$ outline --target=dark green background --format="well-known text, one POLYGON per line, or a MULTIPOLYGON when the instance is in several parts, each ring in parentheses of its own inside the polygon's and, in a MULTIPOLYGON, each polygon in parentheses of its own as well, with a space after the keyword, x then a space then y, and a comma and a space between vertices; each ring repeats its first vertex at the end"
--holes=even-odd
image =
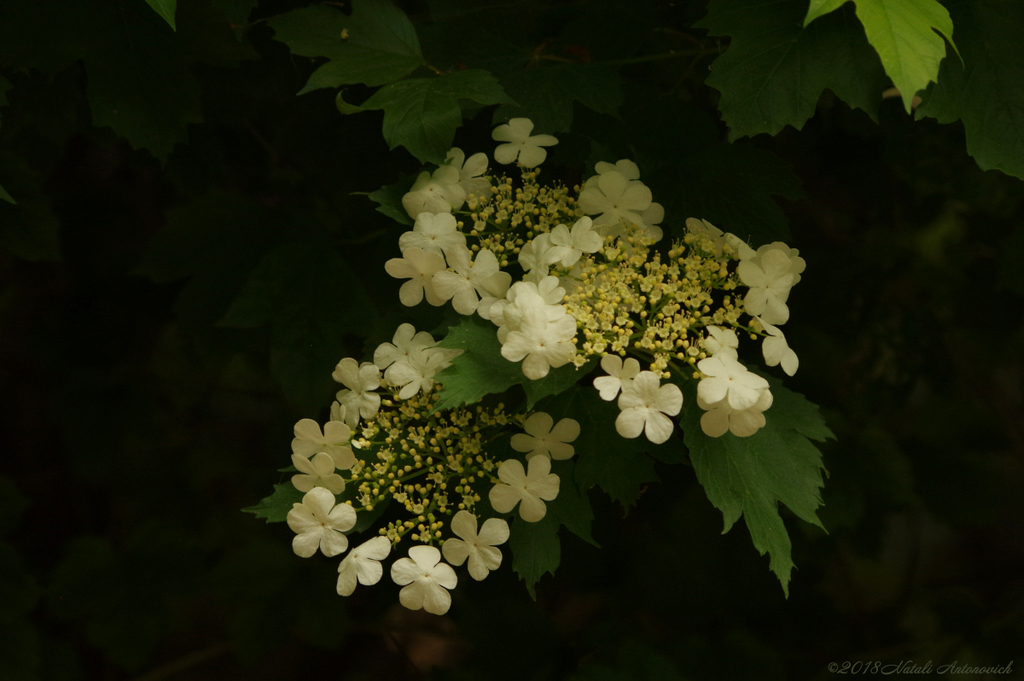
MULTIPOLYGON (((290 551, 290 530, 240 513, 284 479, 294 421, 327 416, 333 364, 344 355, 362 358, 403 320, 428 329, 442 320, 438 311, 402 309, 383 267, 403 230, 363 195, 415 173, 421 166, 404 149, 388 150, 377 111, 342 117, 328 89, 295 97, 318 60, 291 56, 262 20, 302 4, 262 1, 246 23, 247 2, 181 2, 176 34, 142 1, 42 3, 6 0, 0 8, 0 73, 12 84, 0 113, 0 182, 19 202, 0 207, 0 679, 577 679, 830 679, 830 662, 1006 665, 1024 652, 1024 421, 1022 309, 1024 302, 1024 183, 995 171, 981 172, 966 152, 962 125, 910 120, 895 98, 881 102, 877 124, 826 93, 805 129, 729 143, 704 76, 726 42, 691 27, 703 3, 643 2, 627 13, 613 2, 405 3, 432 64, 490 69, 498 76, 528 71, 522 56, 543 52, 564 64, 688 50, 685 57, 615 66, 607 97, 560 108, 569 121, 543 177, 577 183, 593 160, 635 157, 666 210, 670 234, 692 214, 759 241, 785 235, 809 265, 792 297, 788 337, 801 358, 800 372, 786 383, 820 405, 838 439, 823 446, 827 477, 821 514, 828 535, 787 517, 797 567, 788 601, 741 524, 722 537, 720 520, 688 467, 657 464, 658 475, 629 514, 595 492, 597 549, 567 534, 558 576, 542 580, 534 603, 507 568, 480 584, 463 579, 446 618, 404 611, 389 580, 344 600, 334 594, 336 560, 298 558, 290 551), (94 122, 97 91, 121 98, 117 111, 139 116, 140 150, 94 122), (164 133, 180 127, 188 141, 175 145, 164 133), (618 119, 602 108, 620 102, 618 119)), ((468 153, 491 150, 492 107, 470 111, 455 140, 468 153)), ((530 73, 511 76, 507 90, 530 95, 530 73)), ((360 103, 371 90, 356 85, 345 98, 360 103)))

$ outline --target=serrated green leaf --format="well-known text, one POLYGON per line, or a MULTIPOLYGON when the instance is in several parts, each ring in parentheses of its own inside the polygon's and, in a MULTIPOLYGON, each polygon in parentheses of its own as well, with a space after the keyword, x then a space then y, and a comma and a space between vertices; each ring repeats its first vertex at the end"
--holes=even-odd
POLYGON ((687 385, 682 421, 684 437, 696 475, 712 504, 723 513, 725 533, 743 516, 754 546, 760 554, 769 553, 771 569, 779 579, 786 596, 793 567, 790 539, 779 512, 778 503, 783 503, 802 520, 821 527, 816 511, 821 504, 820 489, 823 485, 821 453, 808 439, 806 432, 818 439, 831 436, 815 405, 784 387, 777 381, 769 379, 774 400, 772 407, 765 413, 767 425, 751 437, 740 438, 728 433, 718 438, 707 437, 702 431, 700 421, 703 411, 696 406, 696 388, 692 383, 687 385))
POLYGON ((545 573, 554 575, 561 557, 558 533, 559 522, 554 516, 549 514, 536 523, 525 522, 521 517, 516 517, 511 526, 509 545, 512 555, 512 568, 523 581, 531 598, 536 599, 535 585, 545 573))
POLYGON ((547 512, 557 518, 559 522, 572 532, 590 544, 599 547, 591 532, 591 524, 594 518, 593 510, 585 491, 581 490, 576 481, 577 477, 575 473, 576 464, 570 460, 552 462, 551 472, 559 476, 560 480, 559 493, 555 499, 547 503, 547 512))
POLYGON ((1011 0, 979 0, 975 2, 958 1, 948 3, 957 29, 957 38, 963 63, 950 52, 942 62, 938 80, 917 110, 917 117, 933 117, 943 124, 962 119, 967 139, 967 149, 983 170, 995 169, 1024 179, 1024 52, 1020 48, 1020 27, 1024 25, 1024 4, 1011 0))
POLYGON ((495 111, 493 119, 495 123, 503 122, 515 117, 528 117, 534 122, 536 134, 548 134, 568 131, 572 126, 574 101, 595 111, 617 117, 619 108, 623 102, 622 80, 616 67, 605 66, 597 64, 561 64, 554 66, 514 71, 501 78, 501 83, 508 95, 515 100, 516 104, 504 104, 495 111))
POLYGON ((365 109, 384 111, 383 133, 390 149, 403 145, 421 162, 441 163, 452 144, 455 132, 462 122, 461 99, 484 105, 506 103, 512 101, 490 73, 480 70, 465 70, 430 78, 410 79, 383 86, 361 106, 365 109))
MULTIPOLYGON (((875 48, 888 75, 899 90, 907 112, 911 112, 913 96, 938 77, 939 65, 945 54, 944 36, 953 46, 953 23, 946 9, 935 0, 849 0, 855 3, 857 15, 864 27, 868 42, 875 48)), ((812 0, 804 21, 805 27, 819 17, 835 10, 847 0, 812 0)))
POLYGON ((397 81, 424 63, 417 34, 407 16, 388 0, 355 0, 350 17, 337 9, 324 5, 302 8, 267 20, 275 32, 275 39, 286 43, 293 54, 311 57, 328 57, 330 61, 320 66, 311 76, 299 94, 322 88, 330 88, 357 83, 375 86, 397 81))
POLYGON ((732 37, 730 47, 714 61, 707 84, 723 93, 718 107, 730 129, 730 139, 766 132, 774 135, 788 124, 798 129, 812 116, 822 91, 828 87, 851 106, 862 109, 875 121, 886 80, 885 72, 877 54, 868 43, 863 29, 850 6, 829 14, 802 29, 801 22, 807 8, 806 0, 783 0, 766 4, 760 0, 711 0, 706 17, 696 25, 708 29, 711 35, 728 35, 732 37))
POLYGON ((644 450, 661 453, 680 448, 677 441, 655 446, 644 438, 624 439, 616 432, 614 424, 619 412, 615 402, 606 402, 600 398, 597 390, 589 386, 579 386, 570 389, 545 404, 543 410, 551 414, 554 419, 572 418, 580 423, 581 433, 573 443, 575 450, 575 481, 585 489, 597 486, 627 510, 639 499, 642 487, 647 483, 658 480, 652 460, 644 454, 644 450))
POLYGON ((169 24, 172 29, 176 31, 175 15, 176 13, 177 0, 146 0, 150 7, 155 11, 169 24))
POLYGON ((253 514, 258 518, 263 518, 269 523, 286 521, 288 512, 292 509, 295 503, 300 503, 304 495, 290 481, 288 482, 274 485, 274 492, 269 496, 263 499, 256 505, 241 509, 244 512, 253 514))
POLYGON ((524 380, 520 365, 509 361, 501 355, 501 343, 497 340, 496 329, 493 324, 476 316, 463 317, 458 325, 450 328, 447 336, 439 343, 440 347, 463 350, 462 354, 452 360, 451 365, 439 372, 435 378, 442 386, 435 409, 442 410, 476 402, 486 395, 502 392, 524 380))

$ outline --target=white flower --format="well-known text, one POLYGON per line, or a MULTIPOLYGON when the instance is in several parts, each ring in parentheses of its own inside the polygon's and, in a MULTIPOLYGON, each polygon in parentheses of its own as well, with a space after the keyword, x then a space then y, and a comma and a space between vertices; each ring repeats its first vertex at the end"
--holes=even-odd
POLYGON ((520 462, 514 459, 506 460, 499 466, 498 476, 501 481, 490 490, 489 499, 493 508, 500 513, 509 513, 520 503, 520 515, 526 522, 537 522, 547 514, 545 502, 557 498, 560 482, 558 475, 550 473, 551 461, 547 456, 536 456, 528 462, 528 474, 520 462))
POLYGON ((399 399, 408 400, 421 391, 429 391, 435 383, 434 376, 443 369, 450 365, 453 358, 461 354, 462 350, 439 348, 428 348, 408 360, 394 363, 385 374, 386 379, 392 385, 400 388, 399 399))
POLYGON ((335 495, 323 487, 316 487, 305 494, 301 503, 295 503, 287 516, 287 523, 292 530, 297 533, 292 542, 294 552, 301 557, 310 557, 319 549, 327 556, 333 556, 345 551, 348 546, 348 538, 342 533, 351 529, 356 524, 356 512, 349 504, 335 504, 335 495))
POLYGON ((632 380, 632 390, 623 392, 618 401, 618 406, 622 410, 615 422, 617 432, 624 438, 637 438, 643 431, 651 442, 658 444, 668 441, 673 429, 673 423, 669 417, 678 414, 682 407, 683 397, 679 387, 670 383, 661 387, 658 375, 650 371, 642 371, 632 380))
POLYGON ((685 225, 688 232, 695 235, 701 236, 713 242, 714 246, 714 252, 719 255, 722 253, 722 247, 725 242, 725 238, 722 230, 706 220, 691 217, 686 220, 685 225))
POLYGON ((551 416, 544 412, 538 412, 531 415, 525 422, 523 427, 526 432, 513 435, 511 439, 511 447, 519 452, 527 452, 526 460, 530 461, 535 456, 545 455, 555 460, 562 460, 572 458, 575 449, 569 443, 574 441, 580 434, 580 424, 572 418, 563 418, 555 425, 551 416))
POLYGON ((495 275, 501 274, 497 257, 489 249, 483 249, 477 253, 475 260, 471 262, 472 251, 463 246, 448 254, 449 265, 456 271, 443 270, 436 273, 433 279, 434 289, 443 300, 451 300, 455 310, 464 315, 472 315, 479 306, 478 289, 488 293, 487 283, 495 280, 495 275))
MULTIPOLYGON (((378 367, 385 370, 396 362, 409 360, 427 348, 435 346, 436 342, 428 332, 423 331, 416 333, 414 325, 407 323, 403 323, 397 329, 393 338, 393 343, 382 343, 374 352, 373 363, 378 367)), ((384 377, 387 381, 387 373, 384 377)))
POLYGON ((446 156, 445 164, 459 171, 459 184, 465 192, 467 197, 474 196, 479 200, 490 195, 491 182, 485 175, 488 169, 488 160, 485 153, 476 153, 466 160, 464 152, 458 148, 452 148, 446 156))
POLYGON ((725 233, 725 243, 729 245, 739 260, 743 261, 752 259, 756 255, 754 250, 743 240, 734 234, 730 233, 725 233))
POLYGON ((707 329, 709 335, 704 340, 704 347, 711 356, 728 355, 734 358, 738 357, 737 349, 739 344, 739 340, 734 330, 710 325, 707 329))
POLYGON ((709 406, 726 399, 730 408, 736 411, 742 411, 757 403, 763 391, 768 389, 768 384, 765 379, 751 372, 735 358, 724 354, 699 361, 697 368, 708 377, 701 380, 698 385, 698 394, 709 406))
POLYGON ((556 321, 550 321, 545 305, 541 307, 531 307, 523 313, 518 330, 510 331, 502 342, 501 355, 512 362, 523 361, 522 369, 525 376, 533 380, 544 378, 551 368, 558 368, 570 362, 575 355, 576 348, 572 341, 577 329, 575 319, 565 312, 556 321))
POLYGON ((575 264, 584 253, 594 253, 600 250, 604 243, 603 239, 593 228, 593 220, 588 217, 581 217, 573 226, 571 230, 565 225, 557 225, 550 234, 551 245, 564 251, 555 253, 560 256, 559 263, 563 267, 568 268, 575 264))
POLYGON ((601 398, 606 401, 611 401, 617 396, 620 390, 624 392, 632 389, 632 381, 640 372, 641 368, 639 362, 633 358, 627 358, 624 363, 618 355, 608 354, 601 359, 601 366, 608 375, 599 377, 594 379, 594 387, 598 389, 601 398))
POLYGON ((796 285, 801 279, 800 274, 806 269, 806 263, 804 259, 799 256, 799 250, 791 248, 783 242, 778 241, 767 245, 762 246, 758 248, 755 255, 751 250, 751 258, 755 264, 760 265, 763 258, 766 253, 773 250, 777 250, 783 253, 790 261, 790 271, 794 276, 793 285, 796 285))
POLYGON ((381 396, 373 391, 380 387, 380 370, 376 365, 366 362, 359 364, 352 358, 345 358, 339 362, 332 374, 334 380, 345 385, 347 389, 338 392, 336 398, 346 409, 347 424, 354 428, 358 423, 360 417, 365 420, 371 418, 379 411, 381 396))
POLYGON ((612 171, 616 171, 620 173, 628 180, 638 180, 640 176, 639 168, 633 160, 625 159, 621 159, 614 164, 603 162, 599 162, 594 165, 598 175, 591 177, 586 181, 585 186, 589 186, 593 183, 596 184, 599 175, 612 171))
MULTIPOLYGON (((303 419, 296 423, 294 430, 295 437, 291 444, 293 454, 306 458, 320 452, 325 452, 330 455, 337 469, 349 469, 355 462, 355 457, 351 449, 348 445, 351 434, 351 429, 347 424, 334 419, 330 420, 325 426, 322 434, 319 424, 311 419, 303 419)), ((343 419, 345 414, 343 406, 338 414, 343 419)))
POLYGON ((591 215, 599 214, 592 225, 604 234, 616 234, 615 228, 623 221, 634 224, 642 228, 647 226, 641 214, 652 205, 652 197, 650 189, 641 182, 628 180, 620 171, 612 170, 598 176, 596 185, 587 186, 579 195, 579 205, 586 214, 591 215))
POLYGON ((460 170, 451 166, 441 166, 431 174, 425 171, 420 174, 408 193, 403 196, 402 203, 410 217, 415 219, 421 212, 436 213, 449 213, 454 209, 460 208, 466 200, 466 191, 460 184, 460 170))
POLYGON ((403 253, 410 248, 418 248, 426 252, 441 254, 446 254, 458 248, 465 248, 466 240, 465 235, 457 229, 456 218, 449 213, 442 213, 434 214, 427 212, 422 212, 415 219, 413 231, 403 233, 399 239, 399 247, 403 253))
POLYGON ((468 559, 468 568, 472 578, 479 581, 487 577, 490 571, 496 570, 502 562, 502 553, 496 546, 504 543, 509 537, 509 527, 505 520, 494 518, 486 520, 478 533, 478 518, 473 514, 464 510, 458 512, 451 521, 451 529, 459 538, 446 539, 442 547, 444 558, 453 565, 460 566, 468 559))
POLYGON ((794 283, 796 275, 790 270, 793 264, 787 253, 777 249, 770 249, 761 255, 759 263, 752 260, 744 260, 739 263, 737 272, 742 282, 750 288, 744 299, 744 309, 750 316, 761 316, 763 320, 773 324, 784 324, 789 318, 789 310, 786 304, 790 290, 794 283))
POLYGON ((520 329, 524 314, 530 309, 542 309, 549 322, 557 321, 566 315, 565 307, 558 304, 564 297, 566 291, 560 285, 557 277, 544 277, 540 282, 518 282, 509 288, 505 300, 496 301, 489 312, 490 320, 499 327, 498 334, 499 341, 504 343, 509 333, 520 329))
POLYGON ((377 584, 382 577, 383 571, 380 561, 389 555, 391 548, 390 540, 383 536, 379 536, 371 539, 352 550, 340 564, 338 569, 337 594, 344 596, 349 596, 354 592, 357 582, 366 586, 377 584))
POLYGON ((769 335, 764 338, 762 345, 763 355, 767 366, 775 366, 781 364, 783 370, 786 374, 791 376, 795 374, 799 365, 799 361, 795 352, 789 347, 784 334, 779 328, 761 319, 760 321, 765 330, 769 335))
POLYGON ((293 454, 291 458, 294 466, 301 474, 293 475, 292 482, 296 489, 302 492, 308 492, 317 487, 324 487, 334 494, 339 494, 345 489, 345 483, 341 476, 335 473, 335 463, 329 454, 321 452, 314 455, 312 459, 293 454))
POLYGON ((511 284, 512 278, 510 273, 500 271, 481 281, 477 289, 481 296, 479 304, 477 308, 477 314, 486 321, 491 319, 490 311, 492 306, 498 302, 503 300, 507 294, 511 284))
POLYGON ((526 118, 513 118, 506 124, 497 126, 492 133, 492 139, 506 143, 498 146, 494 153, 495 161, 502 164, 508 164, 514 162, 516 158, 523 167, 532 168, 542 163, 546 158, 547 151, 542 147, 557 145, 558 139, 550 135, 530 135, 534 126, 533 122, 526 118))
POLYGON ((410 610, 424 609, 431 614, 444 615, 451 606, 451 598, 448 589, 453 589, 457 584, 457 576, 452 567, 441 561, 441 553, 436 547, 421 545, 409 548, 409 558, 398 559, 391 567, 391 577, 396 584, 404 587, 400 592, 400 603, 410 610))
POLYGON ((424 251, 415 247, 410 247, 403 252, 403 257, 388 260, 385 264, 385 271, 394 278, 407 278, 411 280, 402 285, 399 292, 399 296, 403 305, 411 307, 419 304, 423 299, 425 294, 428 304, 435 306, 442 306, 445 301, 439 297, 433 287, 432 280, 435 273, 445 269, 445 261, 441 254, 424 251))
POLYGON ((771 391, 766 389, 761 392, 757 402, 753 405, 743 410, 735 410, 730 407, 726 398, 715 404, 708 404, 698 395, 697 400, 698 406, 707 412, 702 415, 701 422, 702 431, 710 437, 719 437, 726 432, 731 432, 738 437, 747 437, 755 433, 767 423, 763 413, 772 405, 773 397, 771 391))
POLYGON ((552 245, 550 233, 543 233, 528 241, 521 249, 517 260, 526 272, 539 272, 542 277, 547 276, 548 267, 560 259, 563 252, 552 245))

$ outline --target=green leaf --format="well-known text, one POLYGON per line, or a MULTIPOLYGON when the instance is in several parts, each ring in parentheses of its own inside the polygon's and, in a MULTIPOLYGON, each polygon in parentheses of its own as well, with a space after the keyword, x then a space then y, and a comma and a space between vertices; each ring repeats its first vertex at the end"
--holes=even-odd
POLYGON ((597 390, 590 386, 576 386, 545 404, 543 410, 551 414, 556 421, 562 418, 572 418, 580 423, 581 433, 573 444, 576 453, 574 474, 576 482, 585 490, 596 485, 626 509, 636 503, 645 484, 658 480, 652 461, 643 451, 648 450, 661 452, 680 447, 676 440, 662 445, 654 445, 644 438, 624 439, 616 432, 614 423, 619 411, 614 401, 606 402, 600 398, 597 390))
POLYGON ((816 511, 821 504, 821 454, 808 438, 823 439, 831 435, 816 407, 802 396, 787 389, 777 381, 769 379, 775 402, 766 413, 767 425, 751 437, 740 438, 728 433, 718 438, 711 438, 703 434, 700 423, 703 411, 696 406, 696 387, 688 383, 682 422, 684 437, 696 475, 712 504, 723 513, 725 533, 743 516, 754 546, 761 555, 770 553, 770 568, 778 576, 786 596, 793 567, 790 539, 779 512, 778 503, 783 503, 802 520, 821 527, 816 511))
POLYGON ((466 404, 472 404, 488 394, 500 393, 525 380, 519 364, 510 362, 501 355, 501 343, 497 340, 496 329, 493 324, 474 315, 462 318, 459 324, 450 328, 448 335, 439 343, 440 347, 463 350, 462 354, 452 360, 452 364, 437 374, 436 379, 442 384, 435 410, 451 409, 466 404))
POLYGON ((333 88, 348 84, 361 83, 371 86, 381 85, 399 80, 424 63, 415 29, 404 13, 388 0, 357 0, 352 3, 352 15, 348 16, 334 8, 322 5, 300 9, 272 18, 268 22, 275 31, 275 38, 287 44, 291 53, 311 57, 328 57, 330 61, 320 66, 311 76, 299 94, 322 88, 333 88))
POLYGON ((560 562, 561 555, 558 534, 559 521, 551 513, 535 523, 530 523, 517 516, 511 526, 509 544, 513 559, 512 568, 524 582, 531 597, 536 600, 535 585, 545 573, 553 575, 560 562))
MULTIPOLYGON (((945 54, 944 36, 955 48, 952 40, 953 24, 948 12, 937 0, 854 0, 857 15, 864 27, 868 41, 875 48, 888 75, 899 90, 907 112, 911 112, 913 96, 938 77, 939 65, 945 54)), ((812 0, 803 24, 805 27, 817 18, 838 8, 847 0, 812 0)))
POLYGON ((243 26, 248 23, 248 19, 253 9, 258 5, 258 0, 212 0, 212 6, 221 13, 233 24, 239 26, 243 26))
POLYGON ((411 175, 401 179, 394 184, 385 186, 376 191, 369 193, 368 198, 378 204, 377 211, 391 218, 400 224, 410 226, 414 224, 402 204, 402 198, 410 190, 416 179, 416 175, 411 175))
POLYGON ((176 31, 175 17, 177 0, 146 0, 149 5, 169 24, 172 29, 176 31))
POLYGON ((261 500, 257 505, 241 509, 244 512, 253 514, 258 518, 264 518, 269 523, 286 521, 288 512, 292 509, 295 503, 300 503, 304 495, 290 481, 288 482, 274 485, 274 492, 269 496, 261 500))
POLYGON ((776 195, 793 200, 801 197, 800 181, 788 163, 771 152, 745 143, 721 143, 686 155, 675 171, 669 173, 653 185, 659 190, 656 196, 668 197, 664 200, 665 211, 680 218, 696 217, 708 220, 725 231, 734 233, 756 245, 789 238, 789 220, 772 197, 776 195))
POLYGON ((512 102, 491 73, 480 70, 463 70, 433 78, 410 79, 386 85, 379 90, 361 106, 365 109, 384 111, 383 133, 390 149, 403 145, 421 162, 441 163, 452 144, 455 132, 462 122, 461 99, 484 105, 512 102))
POLYGON ((253 270, 244 286, 219 325, 240 328, 249 328, 271 324, 271 371, 290 401, 310 412, 317 410, 333 384, 330 378, 332 369, 343 356, 343 335, 358 330, 372 314, 372 308, 359 281, 344 258, 329 246, 312 241, 281 245, 267 253, 253 270))
POLYGON ((571 363, 555 369, 551 369, 546 377, 538 380, 527 379, 523 376, 523 386, 527 396, 527 409, 532 409, 537 402, 551 395, 560 394, 574 385, 587 375, 597 366, 598 362, 597 358, 592 358, 583 366, 578 368, 571 363))
POLYGON ((599 547, 591 532, 591 524, 594 518, 593 510, 585 491, 580 490, 575 473, 576 464, 570 460, 564 461, 553 461, 551 472, 557 474, 560 479, 559 493, 555 499, 547 503, 547 512, 556 518, 572 532, 590 544, 599 547))
POLYGON ((728 35, 732 37, 729 48, 714 61, 707 84, 722 93, 719 108, 730 129, 730 139, 767 132, 774 135, 788 124, 800 129, 812 115, 823 89, 830 89, 851 106, 862 109, 875 121, 886 77, 877 54, 868 43, 863 28, 853 15, 853 7, 844 7, 801 29, 801 22, 807 6, 805 0, 782 0, 768 4, 758 0, 711 0, 706 17, 696 25, 709 29, 710 35, 728 35))
POLYGON ((12 204, 16 204, 17 203, 13 197, 4 189, 2 185, 0 185, 0 198, 12 204))
POLYGON ((917 110, 917 117, 933 117, 943 124, 962 119, 967 139, 967 149, 983 170, 995 169, 1024 179, 1024 53, 1020 48, 1020 27, 1024 25, 1024 4, 1011 0, 980 0, 973 2, 959 0, 948 3, 955 22, 963 64, 950 53, 942 63, 937 84, 930 90, 917 110))
POLYGON ((606 650, 596 651, 595 655, 588 657, 573 676, 569 677, 569 681, 684 681, 672 659, 660 654, 651 645, 635 642, 628 642, 616 649, 614 661, 609 664, 598 660, 609 654, 606 650))
POLYGON ((616 67, 604 66, 597 64, 561 64, 554 66, 515 71, 501 77, 501 83, 508 95, 515 100, 516 104, 504 104, 495 111, 493 119, 495 123, 503 122, 515 117, 528 117, 535 123, 535 134, 548 134, 568 131, 572 126, 574 101, 598 112, 616 117, 623 102, 622 80, 616 67))

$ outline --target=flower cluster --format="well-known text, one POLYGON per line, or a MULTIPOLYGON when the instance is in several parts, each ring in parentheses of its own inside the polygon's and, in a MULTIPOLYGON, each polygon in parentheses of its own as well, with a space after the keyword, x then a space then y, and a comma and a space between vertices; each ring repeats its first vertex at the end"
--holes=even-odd
MULTIPOLYGON (((414 224, 397 239, 401 255, 386 262, 386 272, 403 281, 398 296, 405 306, 450 304, 461 315, 477 315, 493 324, 503 359, 519 363, 526 380, 540 380, 554 371, 587 373, 598 363, 603 373, 592 380, 601 399, 618 403, 615 428, 624 439, 644 436, 655 444, 670 440, 683 405, 682 384, 695 381, 702 431, 709 437, 751 435, 764 426, 772 398, 768 382, 739 361, 740 337, 761 338, 764 361, 793 375, 799 363, 779 327, 789 320, 788 296, 806 266, 798 252, 780 241, 756 249, 707 222, 691 218, 682 237, 661 248, 663 211, 631 160, 599 164, 581 187, 541 186, 538 167, 557 138, 534 134, 531 121, 515 118, 494 130, 495 162, 520 166, 520 181, 489 173, 487 156, 452 149, 440 168, 422 172, 401 202, 414 224)), ((572 417, 556 421, 549 413, 510 409, 497 401, 440 409, 439 374, 448 367, 457 372, 461 351, 441 347, 430 334, 403 323, 373 354, 373 362, 341 359, 332 375, 342 386, 325 425, 306 418, 296 424, 292 446, 293 486, 305 495, 287 515, 299 556, 347 554, 339 565, 338 594, 348 596, 360 585, 377 584, 384 574, 382 563, 405 537, 416 543, 389 569, 403 605, 437 614, 448 611, 459 578, 453 567, 466 566, 471 577, 479 581, 502 564, 501 546, 510 538, 509 518, 535 523, 545 517, 562 484, 551 463, 572 458, 581 427, 572 417), (377 535, 348 552, 348 534, 381 517, 377 535)))

